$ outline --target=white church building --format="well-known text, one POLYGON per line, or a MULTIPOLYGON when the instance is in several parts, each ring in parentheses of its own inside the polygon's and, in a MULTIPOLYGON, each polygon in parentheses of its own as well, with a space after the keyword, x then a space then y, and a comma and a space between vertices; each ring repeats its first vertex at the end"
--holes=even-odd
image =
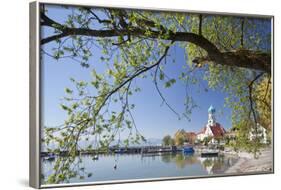
POLYGON ((210 137, 212 138, 211 142, 214 143, 216 143, 216 139, 219 138, 223 137, 226 132, 226 130, 219 124, 221 123, 216 122, 215 113, 216 112, 215 108, 211 105, 208 110, 208 121, 206 125, 197 135, 197 140, 199 141, 203 141, 205 138, 210 137))

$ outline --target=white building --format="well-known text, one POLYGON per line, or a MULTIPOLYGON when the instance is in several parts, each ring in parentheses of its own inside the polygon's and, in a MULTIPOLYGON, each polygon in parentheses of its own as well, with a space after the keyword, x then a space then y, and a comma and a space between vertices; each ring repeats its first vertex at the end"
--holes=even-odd
POLYGON ((263 144, 267 143, 267 136, 266 129, 263 127, 258 123, 257 125, 257 129, 253 128, 251 130, 249 134, 249 137, 250 141, 254 140, 255 138, 259 138, 261 143, 265 143, 263 144))
POLYGON ((218 138, 223 137, 226 132, 224 128, 217 122, 216 123, 215 112, 216 112, 215 108, 211 105, 208 110, 208 121, 206 125, 197 135, 197 140, 202 141, 206 138, 208 137, 212 137, 211 143, 216 143, 216 138, 218 138))

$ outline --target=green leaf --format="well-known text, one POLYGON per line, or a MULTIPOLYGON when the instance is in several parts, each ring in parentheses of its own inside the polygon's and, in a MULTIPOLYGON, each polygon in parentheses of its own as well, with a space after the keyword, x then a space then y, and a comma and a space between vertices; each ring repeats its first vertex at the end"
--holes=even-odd
POLYGON ((176 81, 175 79, 171 79, 165 83, 165 87, 168 88, 172 86, 176 81))
POLYGON ((65 88, 65 92, 68 94, 72 94, 73 92, 73 90, 68 89, 70 88, 65 88))
POLYGON ((161 70, 160 72, 159 77, 160 80, 164 80, 164 74, 161 70))

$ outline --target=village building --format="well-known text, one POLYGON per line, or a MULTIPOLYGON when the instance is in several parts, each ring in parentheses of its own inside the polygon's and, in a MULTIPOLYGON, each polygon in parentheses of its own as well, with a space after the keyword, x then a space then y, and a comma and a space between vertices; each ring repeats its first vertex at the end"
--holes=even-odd
POLYGON ((251 130, 249 134, 249 137, 250 141, 251 141, 257 138, 259 139, 261 143, 266 144, 268 140, 267 136, 266 129, 258 123, 257 124, 257 129, 253 128, 251 130))
POLYGON ((195 143, 197 137, 196 133, 192 132, 187 132, 183 129, 180 129, 182 130, 178 130, 175 134, 174 136, 175 144, 178 145, 191 145, 195 143))
POLYGON ((197 136, 196 133, 192 132, 186 132, 186 136, 185 134, 186 138, 186 141, 190 144, 194 144, 196 140, 197 136))
POLYGON ((215 108, 211 105, 208 110, 208 121, 206 125, 197 135, 197 140, 201 142, 204 141, 205 138, 211 138, 211 140, 210 142, 214 144, 219 142, 217 140, 223 138, 226 132, 226 130, 222 127, 220 123, 216 122, 215 113, 216 112, 215 108))

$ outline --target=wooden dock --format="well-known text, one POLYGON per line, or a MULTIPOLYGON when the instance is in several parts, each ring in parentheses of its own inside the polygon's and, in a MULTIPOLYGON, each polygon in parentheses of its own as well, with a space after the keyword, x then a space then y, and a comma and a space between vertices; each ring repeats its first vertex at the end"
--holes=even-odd
MULTIPOLYGON (((133 147, 109 147, 108 150, 101 151, 99 150, 79 150, 77 151, 77 155, 84 155, 103 154, 108 154, 106 153, 113 154, 111 153, 120 154, 144 154, 163 153, 174 152, 181 151, 181 149, 175 146, 135 146, 133 147)), ((56 153, 56 155, 61 156, 67 156, 69 152, 65 151, 61 151, 58 153, 56 153)), ((41 152, 41 157, 46 157, 53 153, 51 152, 41 152)))

